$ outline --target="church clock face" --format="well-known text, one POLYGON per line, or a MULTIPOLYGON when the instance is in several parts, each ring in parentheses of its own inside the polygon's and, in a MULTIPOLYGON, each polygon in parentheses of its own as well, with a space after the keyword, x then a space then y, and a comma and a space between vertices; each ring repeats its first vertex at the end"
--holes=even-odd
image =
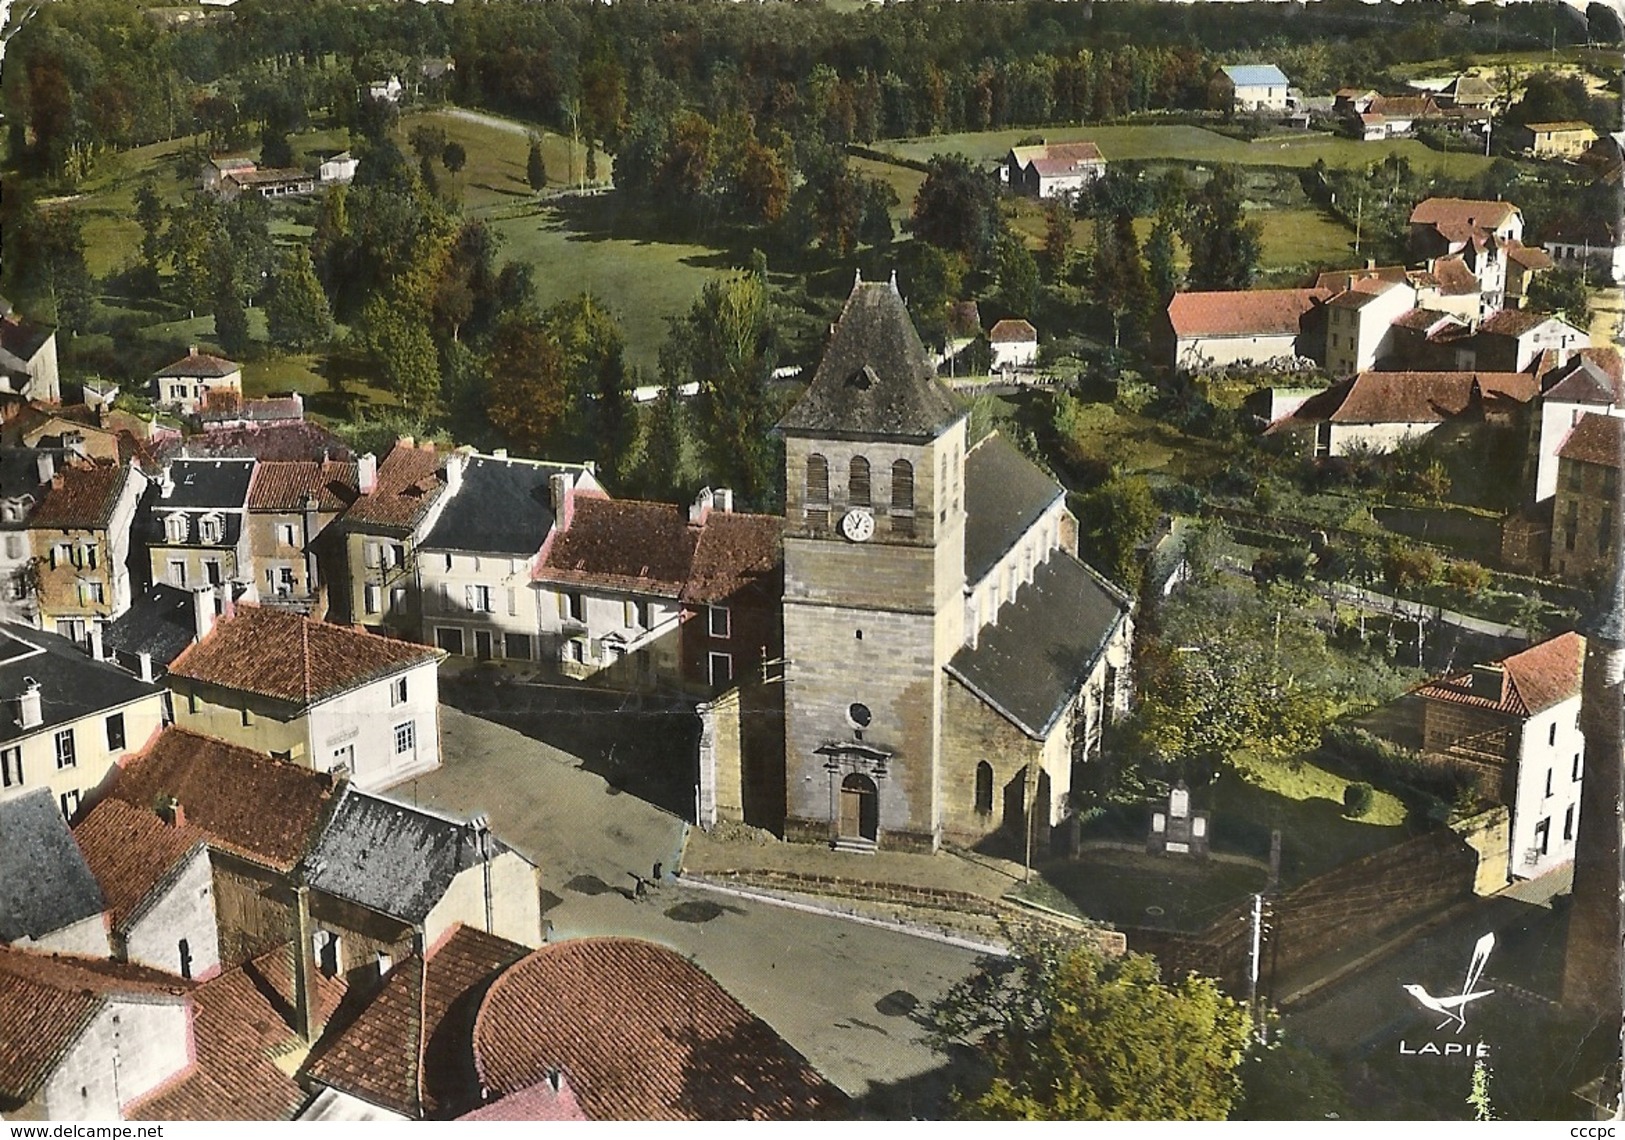
POLYGON ((852 509, 842 517, 839 525, 840 531, 845 538, 853 542, 865 542, 873 535, 875 528, 874 516, 867 509, 852 509))

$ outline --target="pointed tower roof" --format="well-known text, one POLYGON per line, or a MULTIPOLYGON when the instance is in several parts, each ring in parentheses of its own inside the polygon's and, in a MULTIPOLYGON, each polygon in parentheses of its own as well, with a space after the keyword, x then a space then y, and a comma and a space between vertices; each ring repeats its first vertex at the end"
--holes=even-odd
POLYGON ((836 324, 824 356, 806 393, 777 425, 787 434, 823 437, 927 441, 935 438, 965 414, 945 386, 936 381, 935 369, 915 329, 895 283, 866 283, 858 278, 836 324))

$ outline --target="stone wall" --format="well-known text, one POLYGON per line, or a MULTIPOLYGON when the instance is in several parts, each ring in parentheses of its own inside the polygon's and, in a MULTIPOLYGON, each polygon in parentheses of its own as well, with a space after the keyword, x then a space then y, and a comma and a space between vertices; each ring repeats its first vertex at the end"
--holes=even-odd
POLYGON ((229 969, 289 941, 294 933, 293 900, 284 876, 219 851, 211 851, 215 908, 219 932, 219 948, 222 967, 229 969))
MULTIPOLYGON (((956 681, 950 678, 946 686, 946 729, 944 735, 941 782, 944 837, 970 847, 1002 828, 1019 840, 1026 815, 1026 775, 1029 765, 1043 764, 1044 742, 1033 740, 956 681), (986 813, 976 811, 976 782, 978 765, 985 762, 992 768, 992 797, 986 813)), ((1040 805, 1033 836, 1035 850, 1044 850, 1049 839, 1048 805, 1040 805)), ((1052 781, 1051 802, 1057 800, 1052 781)))
POLYGON ((220 973, 220 949, 209 855, 201 847, 186 859, 185 865, 158 900, 124 932, 122 954, 126 961, 186 976, 200 981, 220 973), (184 961, 179 946, 183 939, 188 950, 184 961))

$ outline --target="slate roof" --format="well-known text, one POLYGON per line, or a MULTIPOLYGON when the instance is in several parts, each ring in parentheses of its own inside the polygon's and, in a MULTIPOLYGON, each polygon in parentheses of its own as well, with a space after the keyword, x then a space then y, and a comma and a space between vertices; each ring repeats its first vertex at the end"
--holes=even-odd
POLYGON ((110 663, 94 661, 73 642, 55 634, 9 622, 0 624, 0 701, 19 697, 31 679, 41 685, 42 724, 34 728, 22 729, 13 711, 0 716, 0 744, 57 730, 62 725, 119 708, 160 693, 162 687, 141 681, 110 663))
POLYGON ((1625 403, 1625 372, 1617 349, 1608 348, 1596 350, 1581 350, 1565 365, 1552 370, 1557 377, 1544 392, 1547 399, 1567 402, 1609 404, 1625 403))
POLYGON ((1035 570, 1032 582, 1021 587, 1000 609, 993 624, 981 628, 975 647, 963 646, 947 666, 948 672, 982 700, 1033 739, 1045 738, 1095 666, 1108 641, 1130 610, 1130 602, 1122 593, 1072 556, 1057 550, 1035 570))
POLYGON ((303 400, 297 396, 287 396, 244 399, 235 389, 208 390, 205 396, 204 406, 198 417, 207 431, 211 424, 242 421, 250 423, 271 423, 302 422, 304 418, 303 400))
POLYGON ((1487 333, 1512 337, 1521 337, 1550 322, 1565 323, 1551 314, 1515 309, 1501 309, 1483 320, 1479 327, 1480 333, 1487 333))
POLYGON ((49 787, 0 801, 0 943, 34 940, 102 913, 106 905, 101 887, 73 839, 49 787))
POLYGON ((965 415, 947 388, 935 379, 935 370, 895 285, 858 281, 845 303, 823 357, 805 394, 779 422, 779 429, 790 435, 806 434, 824 437, 921 441, 932 439, 965 415))
POLYGON ((148 587, 133 598, 131 608, 104 628, 104 645, 107 650, 121 655, 129 662, 134 662, 143 651, 149 653, 155 665, 166 667, 193 641, 195 630, 194 603, 190 591, 160 583, 148 587))
POLYGON ((58 471, 46 490, 44 500, 36 507, 29 520, 32 529, 84 530, 103 529, 108 525, 123 489, 131 476, 129 470, 121 466, 98 464, 75 464, 58 471))
POLYGON ((258 424, 231 428, 211 428, 203 433, 172 443, 173 452, 184 457, 251 457, 266 461, 320 461, 352 458, 352 453, 342 440, 326 428, 311 421, 258 424))
POLYGON ((1579 694, 1586 646, 1585 637, 1571 631, 1556 636, 1503 659, 1500 663, 1504 674, 1500 691, 1495 698, 1474 695, 1471 672, 1452 675, 1426 683, 1415 691, 1424 698, 1502 712, 1523 718, 1533 716, 1579 694))
POLYGON ((14 358, 21 364, 26 366, 54 335, 55 327, 10 315, 0 319, 0 349, 14 358))
POLYGON ((152 500, 153 512, 163 512, 179 509, 199 509, 240 510, 246 505, 256 463, 243 459, 213 458, 209 459, 176 459, 169 464, 167 473, 174 489, 166 497, 161 494, 152 500))
POLYGON ((533 1087, 555 1071, 565 1072, 584 1113, 591 1120, 771 1120, 826 1119, 846 1115, 849 1100, 764 1022, 752 1014, 700 968, 666 947, 628 938, 586 938, 544 946, 504 972, 491 987, 480 1009, 474 1031, 475 1063, 483 1086, 505 1096, 533 1087))
POLYGON ((689 576, 700 528, 689 527, 685 511, 669 504, 577 496, 569 527, 554 532, 532 579, 561 584, 590 585, 677 597, 689 576))
POLYGON ((155 970, 124 963, 59 955, 46 955, 0 946, 0 1100, 28 1101, 107 1000, 124 997, 143 1002, 184 1005, 189 984, 155 970))
MULTIPOLYGON (((308 882, 315 888, 407 922, 420 923, 444 895, 457 874, 482 862, 476 834, 470 824, 351 787, 347 790, 307 861, 308 882)), ((493 835, 488 837, 492 858, 512 850, 493 835)))
POLYGON ((700 530, 687 579, 679 596, 684 603, 705 604, 723 600, 754 584, 773 588, 782 570, 782 546, 783 518, 772 516, 713 511, 700 530))
POLYGON ((210 845, 278 871, 289 872, 312 845, 329 814, 338 786, 334 777, 248 749, 174 727, 166 728, 142 756, 124 766, 109 794, 141 810, 150 811, 161 798, 175 797, 183 808, 189 825, 208 835, 210 845))
POLYGON ((415 526, 443 491, 444 485, 439 471, 443 457, 429 444, 418 447, 404 440, 397 443, 378 465, 376 483, 373 492, 359 496, 342 517, 343 523, 348 526, 408 529, 415 526))
POLYGON ((227 359, 198 351, 194 348, 187 356, 155 372, 153 378, 182 377, 206 379, 226 377, 241 370, 241 365, 227 359))
POLYGON ((996 432, 978 443, 967 453, 965 467, 965 505, 966 513, 964 558, 966 582, 973 584, 980 581, 1028 530, 1065 493, 1063 487, 996 432))
MULTIPOLYGON (((285 945, 199 985, 193 992, 195 1066, 185 1077, 125 1111, 130 1120, 291 1120, 309 1098, 307 1091, 273 1061, 299 1045, 291 1024, 294 999, 291 945, 285 945)), ((345 981, 316 972, 316 1007, 323 1019, 332 1017, 346 993, 345 981)))
POLYGON ((1223 67, 1223 72, 1236 87, 1259 86, 1287 86, 1289 81, 1282 71, 1275 65, 1239 65, 1223 67))
POLYGON ((478 1102, 478 1080, 473 1070, 470 1044, 474 1017, 489 980, 530 952, 527 947, 460 924, 424 959, 414 954, 393 966, 377 992, 352 1020, 330 1026, 303 1071, 307 1078, 413 1119, 433 1118, 461 1111, 478 1102))
POLYGON ((471 455, 463 469, 461 485, 419 548, 529 557, 538 551, 555 523, 549 481, 554 474, 579 475, 583 471, 579 465, 569 465, 471 455))
POLYGON ((1319 303, 1333 295, 1329 289, 1297 289, 1185 292, 1176 294, 1169 303, 1168 316, 1178 338, 1224 336, 1291 335, 1299 332, 1301 319, 1319 303))
POLYGON ((257 464, 247 503, 249 511, 286 513, 303 512, 308 494, 314 493, 318 499, 318 511, 331 513, 340 511, 358 496, 356 462, 326 461, 261 462, 257 464))
POLYGON ((1558 458, 1617 469, 1625 466, 1625 420, 1616 417, 1587 412, 1571 429, 1558 449, 1558 458))
POLYGON ((73 837, 106 897, 112 928, 122 930, 143 912, 151 894, 179 869, 181 863, 206 846, 209 838, 206 832, 188 823, 173 827, 150 808, 145 810, 120 799, 109 797, 98 804, 73 830, 73 837))
POLYGON ((305 707, 427 662, 443 660, 445 653, 432 647, 362 632, 352 628, 315 621, 299 614, 269 607, 241 605, 233 616, 218 618, 207 636, 181 653, 170 665, 171 675, 235 690, 248 692, 305 707))

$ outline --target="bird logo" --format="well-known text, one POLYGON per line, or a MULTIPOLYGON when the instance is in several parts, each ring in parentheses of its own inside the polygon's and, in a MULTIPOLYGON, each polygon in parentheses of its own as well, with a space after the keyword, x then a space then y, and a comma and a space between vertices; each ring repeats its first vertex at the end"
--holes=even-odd
POLYGON ((1435 997, 1419 984, 1405 984, 1401 987, 1423 1007, 1444 1016, 1436 1030, 1454 1023, 1457 1034, 1466 1027, 1465 1011, 1468 1004, 1493 993, 1494 989, 1474 990, 1494 945, 1494 933, 1490 932, 1482 936, 1476 944, 1466 974, 1461 992, 1453 996, 1435 997))

